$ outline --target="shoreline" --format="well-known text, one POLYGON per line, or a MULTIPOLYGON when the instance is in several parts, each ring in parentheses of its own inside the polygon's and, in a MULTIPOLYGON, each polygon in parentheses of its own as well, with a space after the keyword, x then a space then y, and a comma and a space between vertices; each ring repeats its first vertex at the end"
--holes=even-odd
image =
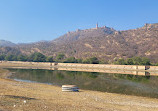
POLYGON ((30 67, 28 66, 32 67, 52 69, 65 68, 70 68, 87 69, 96 69, 94 70, 100 69, 104 69, 119 70, 136 71, 143 71, 154 72, 158 72, 158 66, 154 66, 142 65, 122 65, 106 64, 92 64, 70 63, 64 63, 48 62, 31 62, 15 61, 0 61, 0 65, 5 66, 13 66, 17 67, 15 66, 30 67))
POLYGON ((59 110, 71 111, 86 110, 90 111, 111 110, 118 110, 122 111, 129 110, 139 110, 146 111, 151 110, 155 111, 158 110, 158 99, 154 98, 142 97, 127 95, 103 92, 86 90, 80 90, 80 92, 62 92, 61 88, 57 86, 55 86, 39 83, 30 83, 11 80, 6 78, 10 72, 5 69, 0 69, 0 85, 0 100, 1 98, 0 105, 0 110, 14 110, 12 111, 22 110, 26 111, 33 110, 37 111, 44 110, 54 110, 61 111, 59 110))
POLYGON ((68 63, 59 63, 39 62, 29 62, 11 61, 3 61, 0 63, 0 67, 13 68, 33 69, 40 69, 57 70, 74 71, 94 72, 107 73, 125 74, 139 75, 146 76, 158 76, 158 66, 146 66, 128 65, 118 65, 100 64, 86 64, 68 63))

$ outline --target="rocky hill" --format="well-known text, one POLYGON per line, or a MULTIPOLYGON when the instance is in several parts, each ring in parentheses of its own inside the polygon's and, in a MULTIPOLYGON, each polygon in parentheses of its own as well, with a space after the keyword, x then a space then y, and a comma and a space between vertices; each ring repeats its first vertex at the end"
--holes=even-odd
POLYGON ((0 40, 0 46, 14 46, 17 45, 9 41, 4 40, 0 40))
POLYGON ((0 47, 0 55, 5 54, 3 55, 8 54, 18 55, 21 54, 21 51, 18 49, 14 47, 0 47))
POLYGON ((97 57, 102 60, 110 62, 116 60, 114 59, 123 58, 129 58, 135 56, 141 56, 150 58, 153 62, 158 62, 158 24, 145 24, 143 27, 131 30, 119 31, 117 31, 111 28, 109 28, 105 26, 91 29, 81 30, 77 30, 73 32, 69 32, 62 36, 54 40, 45 42, 39 42, 31 44, 25 44, 16 46, 16 50, 17 49, 22 53, 26 54, 30 54, 34 52, 40 52, 48 56, 54 56, 54 57, 59 53, 63 53, 68 57, 74 56, 74 57, 78 58, 97 57))

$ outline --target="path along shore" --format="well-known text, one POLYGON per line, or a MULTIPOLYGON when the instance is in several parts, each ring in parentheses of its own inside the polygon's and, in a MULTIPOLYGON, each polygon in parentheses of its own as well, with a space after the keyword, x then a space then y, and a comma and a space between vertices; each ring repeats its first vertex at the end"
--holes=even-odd
POLYGON ((111 93, 92 91, 86 90, 80 90, 80 92, 62 92, 60 87, 45 84, 37 83, 32 83, 20 82, 8 79, 5 78, 9 75, 9 71, 2 69, 2 66, 0 66, 0 111, 9 111, 7 110, 16 111, 80 111, 78 110, 85 111, 114 111, 112 110, 121 111, 128 111, 126 110, 133 111, 158 111, 158 99, 143 97, 134 96, 117 94, 111 93))

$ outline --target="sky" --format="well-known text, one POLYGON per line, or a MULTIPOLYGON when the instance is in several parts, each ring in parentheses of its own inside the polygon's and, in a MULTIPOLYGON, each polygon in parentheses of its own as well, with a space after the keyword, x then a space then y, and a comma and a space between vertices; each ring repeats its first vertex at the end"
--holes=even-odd
POLYGON ((158 23, 158 0, 0 0, 0 39, 7 40, 16 43, 26 43, 35 42, 43 40, 52 40, 70 31, 74 31, 77 29, 87 29, 95 27, 95 26, 98 21, 99 27, 104 26, 111 27, 117 30, 123 30, 134 29, 142 26, 146 23, 158 23))

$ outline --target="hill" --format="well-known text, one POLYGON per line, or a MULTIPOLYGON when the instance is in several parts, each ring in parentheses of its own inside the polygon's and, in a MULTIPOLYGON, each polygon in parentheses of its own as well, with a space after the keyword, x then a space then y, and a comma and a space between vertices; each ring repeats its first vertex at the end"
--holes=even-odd
POLYGON ((48 56, 55 56, 60 53, 64 53, 66 57, 71 57, 73 56, 77 58, 82 58, 84 59, 90 57, 97 57, 101 60, 109 62, 111 62, 119 58, 128 58, 136 56, 148 57, 149 58, 154 62, 158 62, 158 24, 145 24, 144 26, 136 29, 121 31, 114 30, 113 28, 105 27, 107 26, 95 28, 83 30, 78 30, 71 32, 69 32, 62 36, 54 40, 50 41, 43 41, 35 43, 18 45, 16 47, 21 53, 26 54, 30 54, 34 52, 39 52, 44 54, 48 56))
POLYGON ((0 55, 6 54, 9 55, 10 54, 17 55, 21 54, 21 51, 18 49, 14 47, 0 47, 0 55))
POLYGON ((4 40, 0 40, 0 46, 14 46, 17 45, 9 41, 4 40))

